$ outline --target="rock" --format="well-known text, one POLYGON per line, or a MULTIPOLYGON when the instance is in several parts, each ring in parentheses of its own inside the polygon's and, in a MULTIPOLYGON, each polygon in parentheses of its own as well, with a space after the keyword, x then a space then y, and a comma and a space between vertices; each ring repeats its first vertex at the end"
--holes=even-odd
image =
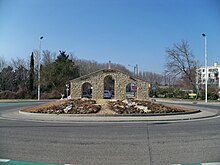
POLYGON ((72 109, 72 105, 68 105, 70 106, 67 106, 64 110, 65 113, 69 113, 67 112, 72 109))
POLYGON ((122 102, 126 104, 128 104, 128 100, 123 100, 122 102))
POLYGON ((130 106, 134 106, 138 105, 134 102, 131 102, 126 105, 130 106))
POLYGON ((152 111, 147 108, 149 107, 144 107, 143 111, 146 113, 150 113, 152 111))

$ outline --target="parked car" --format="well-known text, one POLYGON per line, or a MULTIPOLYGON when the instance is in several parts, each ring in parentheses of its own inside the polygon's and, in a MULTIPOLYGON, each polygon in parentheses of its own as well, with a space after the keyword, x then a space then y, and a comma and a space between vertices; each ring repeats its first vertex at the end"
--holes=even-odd
POLYGON ((85 98, 92 98, 92 94, 87 92, 83 92, 82 97, 85 98))
POLYGON ((104 90, 104 94, 103 95, 104 99, 111 99, 112 97, 112 95, 110 91, 108 90, 104 90))

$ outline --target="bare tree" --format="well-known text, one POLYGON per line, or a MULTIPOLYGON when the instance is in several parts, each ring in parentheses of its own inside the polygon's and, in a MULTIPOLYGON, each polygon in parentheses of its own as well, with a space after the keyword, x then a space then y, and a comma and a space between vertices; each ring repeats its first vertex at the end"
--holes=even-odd
POLYGON ((145 72, 139 72, 139 77, 147 81, 152 84, 158 83, 156 84, 162 84, 163 80, 163 75, 157 73, 144 71, 145 72))
POLYGON ((42 57, 42 64, 44 65, 48 65, 55 61, 57 55, 55 54, 57 53, 52 53, 48 50, 43 50, 42 57))
POLYGON ((1 72, 3 68, 7 67, 7 63, 4 57, 0 57, 0 70, 1 72))
POLYGON ((195 79, 196 75, 196 67, 197 63, 192 52, 188 42, 184 40, 183 39, 180 43, 174 44, 172 48, 167 48, 166 53, 167 57, 167 61, 166 65, 167 71, 173 75, 178 76, 182 76, 180 77, 184 79, 184 81, 188 81, 191 87, 195 90, 196 90, 196 83, 195 79))
POLYGON ((25 59, 18 57, 15 59, 11 59, 11 63, 10 66, 11 66, 15 69, 19 69, 21 66, 27 68, 29 67, 27 67, 28 65, 28 64, 25 60, 25 59))
MULTIPOLYGON (((99 63, 96 61, 91 60, 79 59, 77 57, 73 57, 72 55, 72 58, 76 64, 76 65, 79 66, 80 77, 81 76, 100 70, 103 69, 107 69, 108 67, 108 63, 99 63)), ((130 73, 128 69, 126 69, 123 65, 112 63, 111 64, 111 68, 113 69, 117 69, 123 71, 127 73, 130 73)))

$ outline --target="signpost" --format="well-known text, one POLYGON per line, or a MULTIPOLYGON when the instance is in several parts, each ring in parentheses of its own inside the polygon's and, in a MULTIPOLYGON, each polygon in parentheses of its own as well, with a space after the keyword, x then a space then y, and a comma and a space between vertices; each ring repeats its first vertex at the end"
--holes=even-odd
POLYGON ((153 90, 153 95, 154 93, 153 97, 157 96, 156 95, 156 86, 154 84, 151 89, 153 90))

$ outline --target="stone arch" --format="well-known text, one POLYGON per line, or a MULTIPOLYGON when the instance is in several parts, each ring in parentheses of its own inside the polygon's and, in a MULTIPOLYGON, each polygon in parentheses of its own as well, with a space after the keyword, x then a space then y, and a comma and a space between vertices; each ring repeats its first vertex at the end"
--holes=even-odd
POLYGON ((110 74, 109 74, 105 76, 103 80, 103 92, 104 96, 102 97, 105 97, 105 93, 104 95, 105 92, 109 92, 111 96, 111 98, 113 98, 115 93, 115 80, 114 76, 113 76, 110 74))
POLYGON ((81 97, 85 97, 90 98, 92 97, 92 92, 93 88, 92 84, 88 82, 84 82, 81 87, 81 97))
MULTIPOLYGON (((114 89, 114 99, 125 99, 126 97, 126 86, 130 83, 134 83, 134 81, 137 85, 137 90, 135 98, 140 99, 145 99, 149 98, 148 95, 148 83, 145 81, 136 77, 132 76, 128 74, 115 69, 103 69, 87 75, 85 75, 80 77, 73 80, 71 80, 71 97, 74 98, 81 98, 83 89, 82 87, 84 83, 91 83, 90 90, 92 86, 92 98, 95 99, 101 99, 103 98, 104 86, 104 82, 105 78, 110 76, 114 81, 115 82, 111 84, 115 87, 114 88, 110 86, 106 89, 110 89, 110 90, 114 89)), ((86 88, 89 89, 89 87, 86 88)))

